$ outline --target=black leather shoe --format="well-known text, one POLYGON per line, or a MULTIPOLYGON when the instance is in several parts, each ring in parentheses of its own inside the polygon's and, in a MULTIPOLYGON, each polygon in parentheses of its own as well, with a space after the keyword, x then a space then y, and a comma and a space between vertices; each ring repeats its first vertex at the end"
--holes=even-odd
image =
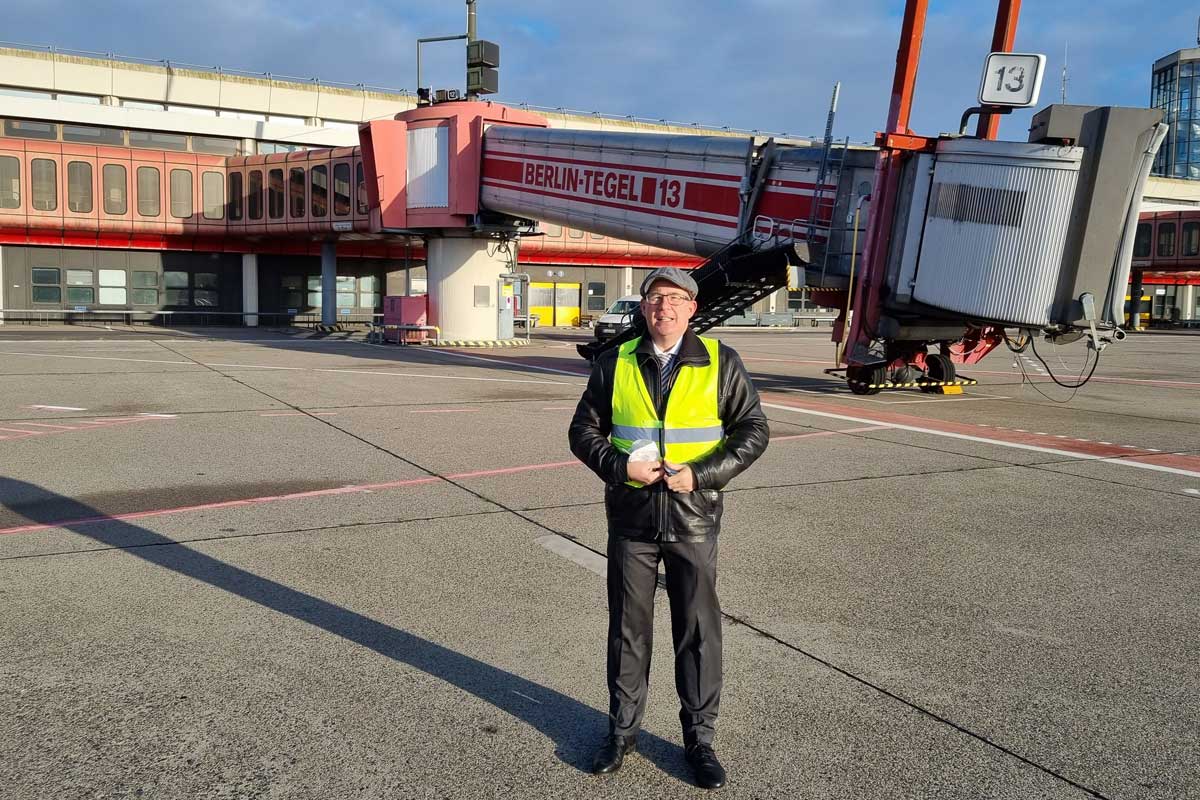
POLYGON ((596 753, 593 760, 593 773, 598 774, 609 774, 617 771, 622 765, 626 753, 636 750, 637 742, 636 736, 624 736, 612 734, 608 736, 604 743, 596 753))
POLYGON ((690 745, 685 751, 686 759, 692 767, 696 782, 701 788, 710 789, 718 789, 725 785, 727 778, 726 772, 720 763, 710 745, 702 743, 690 745))

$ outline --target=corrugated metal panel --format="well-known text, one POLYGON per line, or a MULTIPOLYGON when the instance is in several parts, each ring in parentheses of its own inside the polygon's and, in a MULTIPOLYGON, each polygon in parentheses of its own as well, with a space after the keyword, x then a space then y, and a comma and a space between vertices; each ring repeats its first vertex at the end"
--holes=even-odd
POLYGON ((449 203, 449 158, 448 149, 449 129, 444 126, 411 129, 407 133, 407 208, 447 208, 449 203))
POLYGON ((1050 324, 1083 149, 973 140, 942 143, 939 148, 928 205, 913 296, 917 301, 987 321, 1041 327, 1050 324))

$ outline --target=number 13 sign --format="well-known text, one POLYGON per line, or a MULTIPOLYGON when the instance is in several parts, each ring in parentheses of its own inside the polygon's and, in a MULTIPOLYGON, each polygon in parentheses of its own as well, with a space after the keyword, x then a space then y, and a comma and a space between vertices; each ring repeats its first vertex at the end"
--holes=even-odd
POLYGON ((987 57, 979 94, 980 105, 1020 107, 1030 107, 1036 104, 1040 90, 1046 59, 1042 54, 1000 53, 993 52, 987 57))

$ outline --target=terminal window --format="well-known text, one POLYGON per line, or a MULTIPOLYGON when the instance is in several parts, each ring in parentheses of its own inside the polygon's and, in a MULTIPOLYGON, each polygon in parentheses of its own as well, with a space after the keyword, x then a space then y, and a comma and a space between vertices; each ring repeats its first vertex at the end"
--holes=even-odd
POLYGON ((102 167, 102 176, 104 199, 104 213, 114 215, 123 215, 127 213, 127 197, 126 170, 123 165, 107 164, 102 167))
POLYGON ((214 171, 203 171, 202 176, 202 193, 203 213, 204 219, 215 220, 224 219, 224 177, 221 173, 214 171))
POLYGON ((606 309, 605 294, 607 285, 603 282, 588 282, 587 310, 592 311, 602 311, 606 309))
POLYGON ((31 273, 31 298, 34 303, 61 303, 60 272, 58 268, 32 268, 31 273))
POLYGON ((228 216, 231 221, 241 221, 243 214, 243 175, 239 172, 231 172, 229 176, 228 189, 229 187, 228 202, 228 216))
POLYGON ((339 216, 349 215, 351 210, 350 197, 350 165, 346 163, 334 164, 333 182, 334 192, 334 215, 339 216))
POLYGON ((263 178, 262 171, 258 170, 254 170, 249 173, 248 180, 248 215, 250 220, 258 220, 262 219, 263 211, 262 192, 263 194, 263 178))
POLYGON ((33 208, 40 211, 53 211, 57 209, 57 164, 53 160, 34 158, 31 163, 32 189, 32 200, 33 208))
POLYGON ((193 178, 190 170, 182 169, 171 169, 170 174, 170 204, 172 217, 180 219, 189 219, 193 213, 193 178))
POLYGON ((137 168, 137 206, 138 214, 142 216, 157 217, 161 213, 160 196, 160 177, 158 168, 142 166, 137 168))
POLYGON ((328 205, 328 167, 324 165, 318 165, 311 168, 311 212, 313 217, 327 217, 328 205))
POLYGON ((99 273, 99 300, 102 305, 125 305, 127 301, 126 278, 125 270, 101 269, 99 273))
POLYGON ((77 305, 92 304, 94 301, 94 288, 89 286, 87 287, 67 286, 67 303, 70 305, 77 305))
POLYGON ((291 168, 289 179, 289 194, 290 214, 292 218, 301 218, 305 216, 305 172, 303 168, 291 168))
POLYGON ((268 174, 269 189, 268 194, 268 211, 270 219, 282 219, 284 209, 284 181, 282 169, 271 169, 268 174))
POLYGON ((89 213, 93 210, 92 171, 92 166, 89 162, 71 161, 68 165, 67 172, 68 206, 69 210, 75 213, 89 213))
POLYGON ((13 209, 20 207, 20 162, 16 157, 6 156, 0 156, 0 208, 13 209))

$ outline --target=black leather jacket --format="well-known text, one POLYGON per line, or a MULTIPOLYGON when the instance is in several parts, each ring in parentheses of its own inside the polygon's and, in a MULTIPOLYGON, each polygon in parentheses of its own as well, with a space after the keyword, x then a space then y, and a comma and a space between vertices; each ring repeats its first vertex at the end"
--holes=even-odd
MULTIPOLYGON (((769 436, 768 422, 761 409, 758 396, 737 353, 723 344, 719 345, 718 409, 725 429, 725 444, 712 454, 690 464, 697 488, 691 493, 672 492, 662 480, 642 489, 626 485, 628 458, 608 441, 612 423, 612 389, 618 352, 615 348, 602 354, 594 363, 588 385, 577 407, 569 429, 571 451, 606 483, 605 502, 610 536, 669 541, 700 541, 718 534, 723 508, 721 490, 765 451, 769 436)), ((643 378, 654 399, 661 420, 665 412, 665 398, 660 389, 659 366, 649 337, 644 337, 635 352, 643 378)), ((709 365, 708 351, 690 329, 685 332, 676 364, 709 365)))

